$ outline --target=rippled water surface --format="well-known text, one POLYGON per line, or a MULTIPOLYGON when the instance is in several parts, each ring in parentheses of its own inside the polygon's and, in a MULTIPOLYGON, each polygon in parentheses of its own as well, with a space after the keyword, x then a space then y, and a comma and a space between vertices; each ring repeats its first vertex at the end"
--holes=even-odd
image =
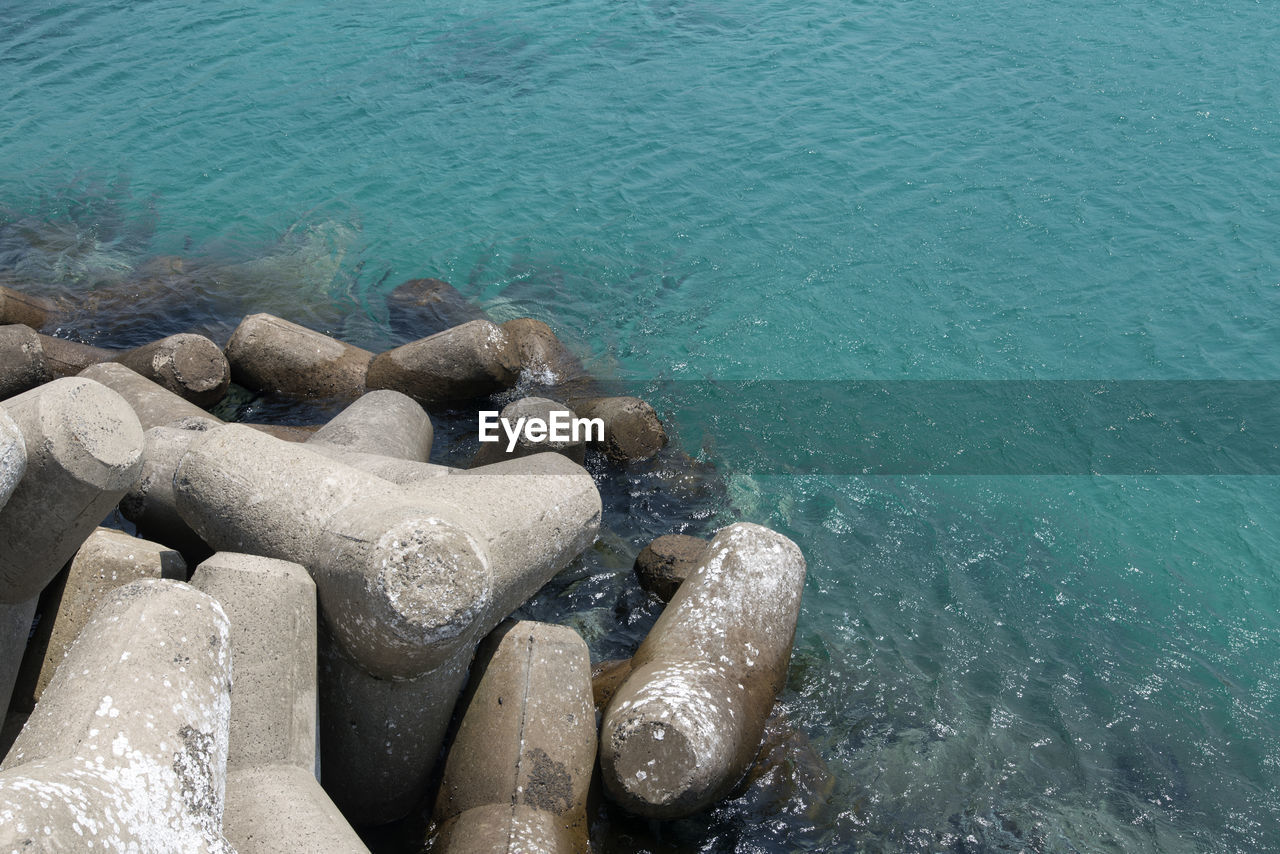
MULTIPOLYGON (((377 350, 393 341, 383 297, 411 276, 444 277, 495 316, 544 318, 603 376, 634 380, 1031 379, 1280 379, 1280 168, 1280 76, 1274 68, 1280 20, 1267 2, 882 2, 360 2, 0 2, 0 271, 23 285, 90 298, 153 275, 156 255, 183 257, 182 300, 108 305, 111 323, 72 317, 63 333, 121 345, 196 326, 224 339, 245 310, 270 310, 377 350)), ((764 776, 709 813, 665 826, 631 821, 602 807, 597 819, 602 851, 1249 852, 1280 850, 1280 482, 1271 477, 967 476, 858 477, 806 471, 805 431, 788 431, 785 474, 734 469, 734 443, 761 446, 750 424, 720 424, 712 436, 662 412, 689 450, 718 466, 726 488, 713 502, 677 500, 640 474, 607 485, 610 530, 596 549, 539 597, 529 612, 574 623, 601 657, 627 655, 657 611, 629 579, 630 559, 647 538, 681 526, 698 534, 737 517, 777 526, 803 546, 811 570, 782 716, 779 757, 764 776)), ((837 405, 792 417, 853 418, 837 405)))

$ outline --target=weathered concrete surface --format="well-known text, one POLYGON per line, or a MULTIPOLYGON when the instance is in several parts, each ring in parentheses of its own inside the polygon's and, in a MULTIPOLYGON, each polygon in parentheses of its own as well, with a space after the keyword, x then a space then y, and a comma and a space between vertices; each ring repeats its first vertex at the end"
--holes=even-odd
POLYGON ((365 376, 374 354, 270 314, 255 314, 244 318, 231 337, 226 352, 234 381, 250 389, 280 393, 307 398, 357 398, 366 391, 365 376))
POLYGON ((174 481, 179 512, 212 547, 300 561, 316 580, 322 617, 332 637, 321 682, 325 788, 352 821, 375 824, 401 817, 422 796, 476 643, 592 542, 599 524, 600 497, 588 472, 557 454, 543 454, 427 481, 405 489, 297 446, 235 425, 225 425, 197 440, 184 458, 174 481))
POLYGON ((51 300, 14 290, 0 284, 0 324, 22 324, 37 330, 50 323, 57 312, 57 304, 51 300))
POLYGON ((454 401, 474 399, 513 386, 520 371, 519 356, 501 328, 487 320, 475 320, 383 353, 374 358, 368 368, 367 383, 368 389, 392 389, 405 393, 425 406, 454 401))
POLYGON ((318 783, 315 586, 305 569, 296 563, 249 555, 222 552, 201 563, 192 578, 192 585, 219 600, 230 618, 235 682, 232 698, 224 833, 240 853, 291 851, 363 852, 367 850, 318 783))
POLYGON ((531 382, 544 386, 562 388, 580 395, 592 394, 593 384, 581 362, 560 340, 546 323, 530 318, 518 318, 504 322, 501 327, 518 352, 522 374, 531 382))
POLYGON ((120 510, 123 516, 134 524, 141 535, 189 554, 198 554, 207 547, 178 512, 173 487, 174 474, 191 444, 199 435, 219 425, 216 420, 192 419, 167 426, 150 427, 144 434, 143 464, 136 479, 120 502, 120 510))
POLYGON ((214 405, 224 397, 230 384, 230 368, 225 356, 213 341, 201 335, 182 333, 164 338, 118 355, 113 360, 149 378, 198 406, 207 407, 214 405))
POLYGON ((634 569, 641 587, 657 596, 665 602, 669 601, 681 583, 696 570, 701 561, 709 542, 703 538, 676 534, 658 537, 642 549, 635 560, 634 569))
POLYGON ((375 679, 349 658, 326 629, 322 628, 320 650, 320 726, 322 782, 328 794, 353 824, 373 826, 400 819, 420 804, 426 794, 457 698, 464 686, 474 648, 461 646, 444 663, 412 680, 375 679))
POLYGON ((754 524, 735 524, 722 529, 712 541, 698 570, 682 584, 633 658, 633 671, 610 702, 601 727, 600 765, 606 793, 629 811, 655 818, 672 818, 691 814, 708 806, 732 788, 757 752, 766 719, 785 680, 805 576, 805 561, 798 547, 784 536, 754 524))
POLYGON ((433 438, 433 426, 427 413, 411 398, 393 390, 377 390, 366 393, 319 429, 307 440, 309 444, 324 445, 352 451, 424 463, 429 459, 433 438))
POLYGON ((650 404, 636 397, 620 396, 570 401, 578 415, 587 418, 601 418, 605 424, 603 448, 608 458, 619 463, 635 462, 651 458, 668 443, 668 438, 662 423, 650 404))
POLYGON ((293 442, 307 442, 322 425, 286 425, 237 422, 251 428, 283 440, 293 442))
POLYGON ((232 852, 220 833, 229 725, 231 664, 228 621, 220 606, 208 596, 176 581, 137 581, 110 592, 84 631, 0 767, 0 849, 38 852, 101 851, 232 852))
POLYGON ((140 471, 143 445, 142 430, 132 409, 119 395, 100 384, 80 378, 65 377, 0 403, 24 436, 28 459, 26 473, 0 512, 0 602, 19 603, 36 596, 116 504, 140 471))
POLYGON ((452 656, 450 645, 483 635, 591 543, 599 523, 600 499, 588 472, 557 454, 544 454, 402 488, 299 447, 235 425, 225 425, 194 441, 173 480, 179 513, 211 547, 299 561, 314 575, 326 620, 349 653, 375 677, 397 679, 414 678, 452 656), (473 637, 478 623, 489 623, 473 637))
POLYGON ((190 584, 220 602, 231 622, 235 686, 232 697, 228 768, 289 763, 316 772, 317 757, 316 630, 315 584, 301 564, 251 555, 220 552, 198 565, 190 584))
POLYGON ((325 618, 354 657, 371 672, 387 678, 409 678, 434 666, 433 643, 459 635, 487 603, 491 581, 480 545, 464 530, 412 501, 403 489, 308 450, 235 425, 225 425, 195 440, 182 460, 173 484, 179 513, 212 548, 299 561, 315 577, 325 618))
POLYGON ((25 472, 27 459, 25 442, 22 434, 17 425, 9 415, 0 408, 0 509, 2 509, 9 497, 16 488, 25 472))
MULTIPOLYGON (((531 440, 521 428, 514 448, 509 451, 510 438, 500 423, 496 431, 497 442, 482 442, 473 463, 473 468, 533 454, 547 452, 559 453, 580 464, 585 461, 587 431, 580 428, 578 440, 572 439, 573 431, 567 427, 559 428, 568 434, 569 438, 562 440, 552 440, 549 433, 539 441, 531 440)), ((568 424, 577 416, 568 406, 546 398, 538 397, 525 397, 509 403, 501 410, 499 417, 507 422, 513 430, 521 419, 539 419, 549 425, 554 413, 568 424)))
POLYGON ((574 841, 563 832, 552 814, 523 805, 491 804, 474 808, 458 815, 443 825, 438 832, 432 850, 446 854, 552 854, 575 850, 574 841))
POLYGON ((0 400, 7 398, 36 387, 52 378, 45 355, 38 336, 32 329, 24 325, 0 325, 0 400))
MULTIPOLYGON (((16 683, 38 604, 38 597, 33 597, 26 602, 11 604, 0 603, 0 713, 4 713, 10 704, 11 695, 16 683)), ((0 751, 0 759, 4 758, 0 751)))
POLYGON ((123 351, 102 348, 42 335, 40 340, 50 371, 57 376, 73 376, 92 365, 104 362, 117 362, 202 408, 212 406, 224 397, 230 382, 229 366, 220 348, 205 336, 184 333, 166 337, 141 347, 123 351))
POLYGON ((509 808, 524 807, 549 814, 566 846, 553 850, 585 854, 588 848, 587 797, 595 761, 595 713, 592 703, 589 652, 584 641, 571 628, 523 621, 501 625, 479 648, 460 726, 450 750, 434 813, 436 820, 443 823, 480 806, 502 805, 508 808, 510 836, 518 836, 524 820, 509 808))
MULTIPOLYGON (((122 515, 137 526, 140 534, 173 547, 187 554, 197 554, 209 548, 178 512, 173 485, 176 472, 182 458, 199 434, 220 425, 215 419, 189 419, 166 426, 152 427, 146 431, 143 467, 137 479, 120 503, 122 515)), ((307 443, 299 446, 319 456, 332 459, 395 484, 409 485, 456 472, 449 467, 358 452, 335 446, 307 443)), ((261 430, 259 425, 241 425, 280 439, 274 432, 261 430)))
POLYGON ((115 363, 102 363, 85 368, 78 376, 96 381, 114 390, 126 400, 135 412, 144 430, 190 419, 219 421, 207 411, 123 365, 115 363))
POLYGON ((38 701, 73 643, 107 592, 131 581, 146 578, 186 581, 188 567, 179 553, 160 544, 137 538, 116 530, 96 528, 76 553, 67 572, 56 577, 43 597, 43 616, 28 645, 12 702, 17 711, 30 711, 38 701))
POLYGON ((458 474, 461 470, 446 466, 354 451, 343 448, 320 444, 306 443, 307 450, 400 486, 411 486, 451 474, 458 474))
POLYGON ((323 852, 327 854, 368 854, 368 849, 309 772, 292 764, 260 767, 244 767, 228 771, 224 833, 239 854, 296 854, 300 852, 323 852))

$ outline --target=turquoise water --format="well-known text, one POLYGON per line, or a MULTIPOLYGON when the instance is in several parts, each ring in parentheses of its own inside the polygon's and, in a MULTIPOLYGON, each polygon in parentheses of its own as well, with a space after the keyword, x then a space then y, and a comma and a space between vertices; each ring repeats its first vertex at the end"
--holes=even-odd
MULTIPOLYGON (((390 340, 382 297, 403 279, 425 275, 447 279, 499 318, 528 314, 549 321, 599 374, 639 380, 842 379, 1280 379, 1275 318, 1280 311, 1280 76, 1273 67, 1280 22, 1270 4, 1249 2, 922 3, 639 2, 198 4, 158 2, 0 3, 0 203, 7 211, 3 266, 67 292, 96 290, 128 276, 151 254, 207 259, 245 300, 376 348, 390 340)), ((605 850, 826 851, 1280 851, 1280 521, 1280 482, 1270 477, 866 477, 735 473, 733 426, 690 440, 730 475, 723 516, 771 523, 795 538, 809 557, 810 578, 784 710, 835 780, 773 789, 764 781, 708 815, 667 828, 615 824, 605 850)), ((606 560, 581 568, 583 591, 622 585, 606 560)), ((622 531, 620 551, 638 547, 638 531, 622 531)))

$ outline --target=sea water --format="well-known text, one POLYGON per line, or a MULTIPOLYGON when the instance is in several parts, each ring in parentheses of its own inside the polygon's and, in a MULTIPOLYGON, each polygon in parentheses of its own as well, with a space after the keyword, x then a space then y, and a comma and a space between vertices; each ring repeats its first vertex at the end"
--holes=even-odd
MULTIPOLYGON (((1250 0, 777 2, 699 0, 486 2, 5 2, 0 2, 0 266, 72 295, 109 287, 158 254, 214 263, 243 306, 284 314, 376 350, 390 341, 384 296, 405 278, 445 278, 499 319, 527 314, 548 321, 596 373, 646 387, 684 447, 722 472, 726 489, 714 508, 685 516, 639 479, 608 487, 614 511, 603 543, 529 608, 583 629, 598 656, 627 654, 655 613, 627 576, 630 555, 661 527, 704 533, 733 518, 766 523, 797 540, 810 574, 781 715, 793 750, 765 776, 706 814, 664 826, 603 811, 596 819, 604 851, 1280 851, 1280 484, 1264 465, 1170 472, 1140 461, 1104 474, 1044 441, 1040 468, 879 470, 809 463, 877 444, 839 395, 836 381, 1269 380, 1280 378, 1280 77, 1273 62, 1280 24, 1272 4, 1250 0), (677 405, 700 396, 678 391, 741 382, 744 422, 677 405), (778 434, 754 429, 784 411, 802 427, 778 434), (804 381, 805 395, 778 393, 787 381, 804 381)), ((184 323, 228 332, 238 318, 207 294, 184 323)), ((157 318, 133 334, 142 339, 179 319, 157 318)))

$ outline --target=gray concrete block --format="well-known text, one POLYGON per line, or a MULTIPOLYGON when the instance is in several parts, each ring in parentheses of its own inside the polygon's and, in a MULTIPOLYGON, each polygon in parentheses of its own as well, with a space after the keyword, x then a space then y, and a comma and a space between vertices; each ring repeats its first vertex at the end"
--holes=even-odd
POLYGON ((16 685, 38 603, 38 596, 24 602, 13 604, 0 603, 0 715, 5 714, 10 705, 11 696, 16 685))
POLYGON ((178 581, 136 581, 110 592, 82 633, 0 767, 0 850, 51 852, 95 850, 113 851, 232 852, 220 833, 229 724, 231 664, 228 621, 220 606, 208 596, 178 581))
POLYGON ((305 447, 314 453, 375 476, 388 482, 402 486, 411 486, 442 476, 459 473, 459 469, 441 465, 361 452, 328 445, 307 443, 305 447))
POLYGON ((357 398, 365 392, 365 376, 374 354, 270 314, 254 314, 244 318, 231 337, 225 350, 234 381, 248 388, 260 391, 277 392, 304 398, 357 398))
POLYGON ((235 663, 228 768, 291 763, 317 774, 316 612, 314 583, 301 564, 246 554, 220 552, 198 565, 190 584, 218 600, 231 620, 232 644, 235 663))
POLYGON ((323 852, 327 854, 368 854, 368 849, 309 772, 294 765, 240 767, 228 772, 223 832, 238 854, 297 854, 301 852, 323 852))
POLYGON ((458 815, 444 824, 437 833, 432 850, 444 854, 553 854, 574 850, 573 841, 567 837, 558 825, 554 816, 544 811, 521 805, 505 804, 491 804, 474 808, 458 815))
POLYGON ((403 488, 300 447, 236 425, 225 425, 194 441, 173 480, 178 507, 184 518, 212 547, 300 561, 316 581, 321 614, 342 654, 326 655, 331 664, 321 679, 322 719, 337 727, 322 739, 326 787, 350 820, 374 824, 400 817, 421 797, 476 643, 593 541, 600 519, 600 497, 588 472, 558 454, 540 454, 403 488))
POLYGON ((53 378, 38 335, 30 328, 24 325, 0 325, 0 400, 7 398, 36 387, 53 378))
MULTIPOLYGON (((592 695, 589 652, 584 641, 571 628, 525 621, 503 624, 479 647, 460 725, 449 753, 433 816, 443 824, 471 810, 488 805, 517 806, 544 812, 553 818, 558 838, 568 843, 554 851, 581 854, 588 850, 587 798, 595 761, 596 726, 592 695)), ((516 835, 519 816, 509 810, 511 835, 516 835)))
POLYGON ((517 351, 522 375, 529 381, 538 385, 568 390, 584 395, 596 393, 593 384, 580 360, 562 343, 546 323, 530 318, 517 318, 500 324, 517 351))
POLYGON ((600 764, 605 791, 628 811, 655 818, 676 818, 703 809, 728 792, 739 780, 759 748, 766 719, 785 680, 805 576, 805 561, 799 549, 788 538, 757 525, 736 523, 721 530, 712 541, 700 566, 679 588, 632 660, 632 672, 610 701, 601 727, 600 764))
POLYGON ((21 481, 0 512, 0 602, 17 603, 36 596, 124 495, 140 470, 143 438, 138 419, 123 398, 101 384, 80 378, 65 377, 0 403, 22 433, 28 453, 27 469, 21 481))
POLYGON ((652 406, 639 398, 626 396, 572 400, 571 404, 579 416, 586 418, 600 418, 604 423, 604 437, 603 448, 607 456, 615 462, 623 464, 648 459, 657 454, 668 442, 668 437, 661 422, 652 406))
POLYGON ((449 283, 436 279, 426 278, 406 281, 395 288, 386 298, 391 328, 398 336, 420 338, 475 319, 485 319, 485 313, 481 308, 471 303, 449 283))
POLYGON ((465 646, 453 650, 452 657, 431 670, 409 680, 386 680, 373 677, 349 658, 335 639, 322 626, 320 650, 321 766, 324 788, 353 824, 370 827, 399 819, 420 805, 425 796, 457 698, 463 689, 473 649, 465 646))
POLYGON ((226 425, 193 442, 173 481, 180 514, 213 548, 298 560, 314 575, 326 620, 351 656, 376 677, 396 679, 412 678, 452 656, 447 644, 477 640, 591 543, 599 523, 600 499, 589 473, 561 456, 546 454, 480 469, 455 477, 436 477, 411 489, 398 488, 376 477, 242 427, 226 425))
POLYGON ((200 553, 205 544, 178 513, 173 485, 174 473, 193 440, 220 423, 214 420, 192 419, 166 426, 153 427, 145 431, 143 461, 139 474, 120 502, 120 510, 123 516, 134 524, 141 535, 185 552, 200 553))
POLYGON ((641 587, 657 596, 665 602, 670 600, 679 586, 699 566, 708 544, 707 540, 687 535, 673 534, 657 538, 642 549, 635 560, 634 569, 641 587))
POLYGON ((69 649, 107 592, 128 582, 144 578, 186 580, 187 566, 181 555, 170 548, 111 529, 97 528, 89 535, 72 560, 67 572, 56 577, 43 599, 44 615, 31 638, 21 669, 13 700, 14 707, 19 711, 30 711, 40 698, 69 649))
POLYGON ((17 425, 9 415, 0 408, 0 508, 3 508, 9 497, 17 487, 26 470, 27 459, 25 442, 22 434, 17 425))
POLYGON ((306 441, 310 444, 322 445, 386 457, 425 463, 429 459, 433 438, 433 426, 427 413, 411 398, 393 390, 377 390, 366 393, 319 429, 306 441))
POLYGON ((425 406, 460 400, 474 399, 513 386, 520 371, 519 355, 501 328, 487 320, 474 320, 383 353, 374 358, 368 368, 367 383, 368 389, 393 389, 406 394, 425 406))
POLYGON ((212 340, 200 335, 184 333, 166 337, 140 347, 127 350, 115 350, 42 335, 40 340, 50 372, 58 376, 72 376, 95 364, 106 362, 117 362, 200 407, 212 406, 224 397, 230 382, 229 366, 220 348, 212 340))
POLYGON ((296 563, 224 551, 201 563, 192 578, 192 585, 218 599, 230 617, 235 679, 232 697, 227 787, 223 832, 240 853, 296 851, 363 852, 367 850, 318 783, 315 586, 305 569, 296 563))
POLYGON ((122 396, 134 410, 144 430, 190 419, 218 420, 202 408, 123 365, 115 363, 101 363, 82 370, 78 376, 96 381, 112 389, 122 396))

